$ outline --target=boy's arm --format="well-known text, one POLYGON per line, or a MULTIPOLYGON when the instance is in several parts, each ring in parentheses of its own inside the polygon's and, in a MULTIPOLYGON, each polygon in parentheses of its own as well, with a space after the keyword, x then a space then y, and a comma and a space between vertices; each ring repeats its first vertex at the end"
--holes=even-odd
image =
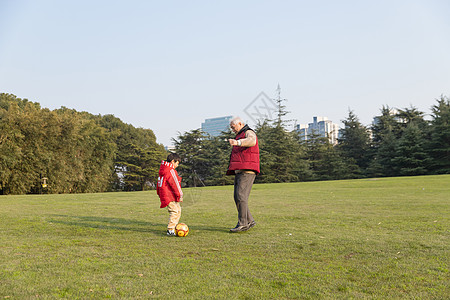
POLYGON ((175 194, 180 201, 181 203, 183 196, 183 194, 180 183, 178 180, 178 176, 176 171, 173 169, 171 169, 169 178, 167 182, 171 189, 175 194))

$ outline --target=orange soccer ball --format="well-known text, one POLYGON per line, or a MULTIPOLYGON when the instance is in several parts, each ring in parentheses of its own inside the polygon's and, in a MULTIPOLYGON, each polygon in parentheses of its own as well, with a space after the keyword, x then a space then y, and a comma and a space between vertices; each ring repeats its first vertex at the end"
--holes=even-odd
POLYGON ((182 223, 178 223, 175 228, 176 235, 180 237, 184 237, 188 235, 189 231, 189 228, 186 224, 182 223))

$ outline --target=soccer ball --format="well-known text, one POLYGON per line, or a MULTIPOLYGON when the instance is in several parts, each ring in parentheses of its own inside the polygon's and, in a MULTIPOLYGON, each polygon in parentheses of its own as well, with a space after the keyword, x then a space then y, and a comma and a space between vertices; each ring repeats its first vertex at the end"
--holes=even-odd
POLYGON ((189 227, 185 224, 184 223, 180 223, 176 225, 175 229, 176 235, 180 237, 184 237, 188 235, 189 231, 189 227))

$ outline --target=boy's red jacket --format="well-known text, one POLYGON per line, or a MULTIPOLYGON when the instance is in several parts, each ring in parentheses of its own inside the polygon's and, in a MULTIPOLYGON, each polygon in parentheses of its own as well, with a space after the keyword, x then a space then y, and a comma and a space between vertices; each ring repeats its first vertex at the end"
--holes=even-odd
POLYGON ((180 202, 180 198, 184 195, 183 194, 180 183, 182 178, 178 174, 176 170, 173 167, 172 163, 166 161, 162 161, 159 172, 157 187, 157 193, 161 201, 161 208, 166 207, 169 203, 173 201, 180 202))

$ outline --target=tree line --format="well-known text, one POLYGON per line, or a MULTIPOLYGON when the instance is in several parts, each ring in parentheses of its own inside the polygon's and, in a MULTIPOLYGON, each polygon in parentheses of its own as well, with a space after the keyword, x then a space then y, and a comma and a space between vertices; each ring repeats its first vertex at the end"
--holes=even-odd
MULTIPOLYGON (((0 93, 0 194, 53 193, 77 193, 115 191, 130 191, 152 189, 157 179, 160 161, 166 158, 167 153, 162 145, 157 143, 153 130, 134 127, 111 115, 95 115, 66 108, 50 110, 26 99, 21 99, 11 94, 0 93)), ((256 180, 260 183, 285 182, 434 174, 450 174, 450 103, 447 97, 441 96, 431 108, 431 120, 425 120, 424 113, 413 107, 397 110, 384 106, 369 127, 361 124, 354 112, 350 110, 343 124, 337 145, 331 144, 328 138, 313 132, 305 141, 297 131, 288 131, 282 117, 287 114, 284 106, 280 106, 276 120, 261 120, 254 129, 258 135, 261 160, 261 173, 256 180)), ((178 135, 174 140, 175 150, 183 158, 179 170, 185 186, 224 185, 233 184, 233 176, 225 176, 231 150, 227 140, 235 135, 229 130, 216 137, 208 136, 198 128, 178 135)))
MULTIPOLYGON (((359 178, 437 174, 450 174, 450 103, 447 97, 441 96, 431 108, 431 120, 425 120, 424 113, 413 107, 395 110, 387 106, 383 106, 371 125, 365 127, 351 109, 346 119, 342 120, 343 125, 336 145, 331 144, 329 138, 321 136, 314 132, 305 140, 295 131, 288 131, 282 118, 286 113, 284 106, 279 106, 278 117, 273 120, 260 120, 254 129, 258 137, 260 149, 261 173, 255 181, 262 183, 349 179, 359 178)), ((183 158, 179 168, 186 186, 219 185, 232 184, 233 178, 225 175, 231 149, 226 139, 235 137, 231 131, 226 131, 216 137, 208 136, 198 128, 178 135, 174 140, 175 150, 183 158)))
POLYGON ((0 194, 53 193, 79 193, 113 191, 128 191, 150 189, 157 179, 160 161, 167 156, 163 145, 157 143, 155 136, 151 129, 136 128, 111 115, 100 116, 63 107, 55 110, 41 108, 39 104, 15 96, 11 94, 0 93, 0 194))

